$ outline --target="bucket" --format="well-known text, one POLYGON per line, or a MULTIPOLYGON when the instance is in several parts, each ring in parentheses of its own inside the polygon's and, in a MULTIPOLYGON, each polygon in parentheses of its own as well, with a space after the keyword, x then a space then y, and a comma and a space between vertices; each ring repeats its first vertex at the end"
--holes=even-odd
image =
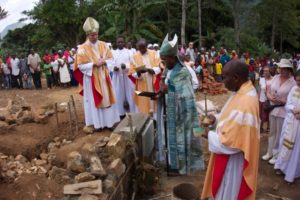
POLYGON ((173 188, 173 191, 172 200, 199 200, 199 191, 193 184, 187 183, 181 183, 173 188))

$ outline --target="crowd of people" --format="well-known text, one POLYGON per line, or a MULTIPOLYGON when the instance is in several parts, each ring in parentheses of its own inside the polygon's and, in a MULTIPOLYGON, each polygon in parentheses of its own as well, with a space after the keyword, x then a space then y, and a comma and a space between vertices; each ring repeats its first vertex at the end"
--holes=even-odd
POLYGON ((31 48, 28 56, 25 56, 25 53, 18 56, 15 54, 7 54, 4 59, 0 59, 0 89, 10 89, 14 88, 21 89, 42 89, 42 84, 41 79, 43 74, 46 79, 47 88, 52 89, 53 87, 66 86, 76 86, 77 83, 73 77, 73 72, 75 57, 76 50, 74 48, 70 50, 67 47, 65 51, 60 50, 58 51, 54 51, 51 55, 47 49, 41 59, 39 54, 32 49, 31 48))
POLYGON ((228 90, 233 91, 234 95, 230 98, 215 121, 216 129, 205 133, 209 141, 209 148, 212 154, 203 192, 203 197, 214 197, 218 199, 234 199, 246 197, 255 198, 256 182, 258 166, 259 146, 259 132, 269 132, 268 149, 262 159, 274 165, 277 174, 285 173, 285 180, 290 183, 300 176, 300 135, 299 131, 300 109, 300 69, 300 54, 289 59, 274 60, 266 57, 262 58, 252 58, 250 54, 246 52, 239 56, 235 50, 226 50, 223 46, 218 50, 213 46, 209 49, 201 47, 199 52, 191 41, 187 47, 179 46, 177 36, 167 36, 161 45, 155 44, 147 44, 146 39, 140 39, 136 45, 137 49, 133 48, 131 42, 126 43, 124 37, 119 36, 114 45, 98 40, 99 24, 95 19, 88 17, 83 26, 87 40, 75 48, 55 51, 50 54, 47 50, 42 57, 32 49, 27 57, 21 54, 19 58, 14 54, 8 55, 1 61, 0 80, 0 86, 5 89, 16 88, 32 89, 32 83, 37 90, 41 88, 41 72, 47 81, 47 88, 75 86, 80 85, 84 103, 85 123, 84 131, 89 133, 106 128, 111 129, 128 112, 134 113, 141 112, 150 114, 157 120, 158 140, 160 152, 159 159, 164 160, 162 144, 168 146, 168 162, 172 172, 180 174, 188 174, 196 170, 203 169, 200 145, 194 137, 193 130, 200 126, 195 104, 195 91, 201 91, 204 69, 219 82, 223 82, 228 90), (163 109, 166 109, 166 130, 161 122, 163 109), (160 94, 165 94, 167 107, 163 108, 160 94), (164 134, 168 134, 168 140, 162 143, 164 134), (219 174, 215 174, 214 168, 221 168, 219 174))

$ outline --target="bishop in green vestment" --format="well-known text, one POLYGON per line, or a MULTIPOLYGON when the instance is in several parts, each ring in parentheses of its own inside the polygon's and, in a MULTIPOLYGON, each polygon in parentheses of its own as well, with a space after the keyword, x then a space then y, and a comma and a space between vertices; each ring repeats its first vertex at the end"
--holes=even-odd
POLYGON ((177 43, 178 39, 176 34, 170 42, 167 35, 161 47, 160 52, 161 60, 165 62, 167 69, 165 83, 165 91, 167 91, 166 99, 167 129, 167 141, 169 165, 170 169, 180 174, 189 174, 204 168, 201 149, 200 139, 193 136, 193 129, 199 127, 199 121, 195 101, 195 96, 192 84, 192 78, 187 68, 178 60, 177 53, 178 45, 177 43))

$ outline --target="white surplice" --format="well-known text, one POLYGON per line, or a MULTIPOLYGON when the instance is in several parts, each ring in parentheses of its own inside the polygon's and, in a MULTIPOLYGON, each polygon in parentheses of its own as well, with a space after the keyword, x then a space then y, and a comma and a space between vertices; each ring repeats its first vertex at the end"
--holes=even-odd
POLYGON ((119 71, 113 71, 112 80, 113 86, 116 93, 116 98, 118 109, 120 116, 125 115, 126 112, 137 113, 138 109, 135 103, 133 98, 134 96, 134 90, 135 86, 133 82, 129 79, 128 74, 131 62, 130 53, 128 49, 122 48, 124 49, 117 49, 113 51, 112 50, 113 56, 113 66, 119 67, 119 71), (129 105, 129 110, 125 110, 124 105, 125 100, 126 101, 127 101, 129 105), (121 66, 122 63, 126 65, 126 69, 122 69, 121 66))

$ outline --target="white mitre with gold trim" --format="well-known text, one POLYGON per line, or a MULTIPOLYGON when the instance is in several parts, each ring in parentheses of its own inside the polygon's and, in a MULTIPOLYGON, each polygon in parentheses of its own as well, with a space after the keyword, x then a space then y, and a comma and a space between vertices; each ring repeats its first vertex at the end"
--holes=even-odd
POLYGON ((83 29, 87 35, 93 33, 98 33, 99 29, 99 24, 94 18, 90 17, 88 17, 84 23, 83 28, 83 29))

